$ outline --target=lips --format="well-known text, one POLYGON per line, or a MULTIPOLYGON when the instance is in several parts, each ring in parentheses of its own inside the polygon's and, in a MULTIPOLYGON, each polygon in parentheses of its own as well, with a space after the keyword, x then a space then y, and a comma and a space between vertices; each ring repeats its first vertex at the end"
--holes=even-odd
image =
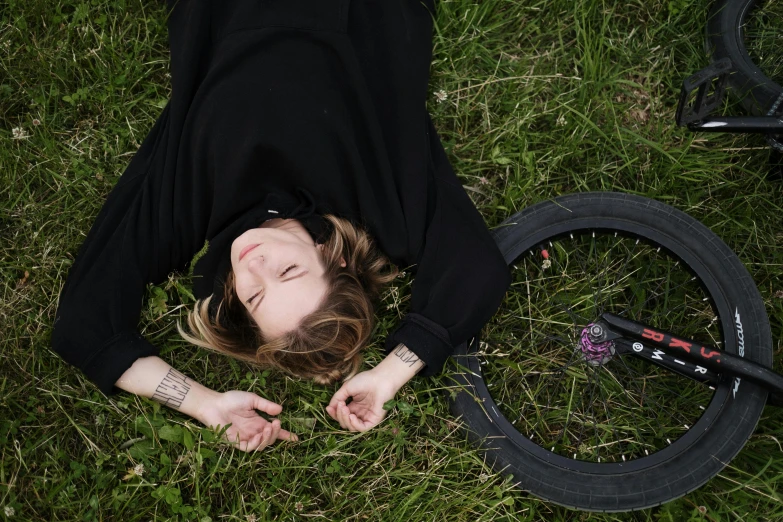
POLYGON ((261 244, 252 244, 247 246, 240 252, 239 259, 241 261, 245 255, 260 245, 261 244))

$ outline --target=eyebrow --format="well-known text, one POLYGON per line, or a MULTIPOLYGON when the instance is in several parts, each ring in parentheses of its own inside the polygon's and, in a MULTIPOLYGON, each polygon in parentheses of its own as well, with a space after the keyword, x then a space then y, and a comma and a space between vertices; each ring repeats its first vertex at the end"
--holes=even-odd
MULTIPOLYGON (((287 278, 282 281, 283 283, 286 282, 302 277, 310 273, 309 269, 301 273, 287 278)), ((266 292, 264 292, 259 300, 256 302, 251 311, 251 313, 254 313, 261 302, 262 302, 266 292)))

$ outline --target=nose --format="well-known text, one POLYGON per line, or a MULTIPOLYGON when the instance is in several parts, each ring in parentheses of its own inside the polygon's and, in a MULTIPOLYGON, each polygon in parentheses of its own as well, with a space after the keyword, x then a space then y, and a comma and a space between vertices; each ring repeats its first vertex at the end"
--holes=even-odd
POLYGON ((265 261, 263 255, 259 255, 254 257, 249 261, 248 266, 249 271, 254 274, 258 274, 262 272, 265 266, 265 261))

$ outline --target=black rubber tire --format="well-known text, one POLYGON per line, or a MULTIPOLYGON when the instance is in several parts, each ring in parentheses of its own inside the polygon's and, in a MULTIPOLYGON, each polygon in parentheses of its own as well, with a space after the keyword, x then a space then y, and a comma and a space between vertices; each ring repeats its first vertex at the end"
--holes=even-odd
MULTIPOLYGON (((512 474, 519 487, 556 504, 588 511, 628 511, 652 507, 679 497, 699 487, 716 474, 737 454, 754 431, 765 404, 768 392, 750 383, 742 382, 742 391, 734 397, 729 392, 731 380, 717 386, 708 407, 697 424, 664 450, 658 451, 660 461, 651 466, 644 463, 651 459, 643 457, 632 462, 587 463, 551 453, 518 432, 502 414, 485 383, 479 358, 474 355, 480 344, 478 336, 457 348, 455 359, 462 370, 454 374, 460 389, 451 400, 452 412, 466 422, 469 437, 487 451, 487 458, 499 472, 512 474)), ((737 332, 734 323, 734 310, 741 314, 744 331, 744 356, 769 367, 772 362, 772 345, 770 327, 760 295, 748 272, 736 256, 715 234, 690 216, 669 206, 646 198, 626 194, 598 192, 569 195, 532 206, 512 216, 492 232, 509 266, 518 261, 521 255, 552 238, 578 230, 619 231, 625 235, 650 238, 680 259, 704 282, 720 316, 719 322, 724 334, 724 350, 737 354, 737 332)))
POLYGON ((745 110, 754 115, 766 115, 783 91, 783 87, 765 75, 763 71, 752 62, 746 47, 743 26, 757 4, 757 0, 717 0, 712 6, 707 26, 707 47, 714 61, 724 58, 730 58, 736 70, 729 78, 728 82, 733 92, 740 100, 745 110))

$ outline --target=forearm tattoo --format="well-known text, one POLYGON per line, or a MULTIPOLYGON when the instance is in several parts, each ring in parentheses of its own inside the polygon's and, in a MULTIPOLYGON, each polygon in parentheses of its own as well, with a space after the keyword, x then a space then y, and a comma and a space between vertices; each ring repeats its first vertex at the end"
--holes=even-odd
POLYGON ((176 408, 180 408, 187 394, 190 390, 192 383, 185 375, 172 368, 160 383, 152 397, 152 399, 162 404, 176 408))
POLYGON ((415 353, 410 350, 403 344, 398 344, 393 352, 402 362, 406 364, 410 367, 412 367, 417 363, 423 363, 418 357, 415 353))

